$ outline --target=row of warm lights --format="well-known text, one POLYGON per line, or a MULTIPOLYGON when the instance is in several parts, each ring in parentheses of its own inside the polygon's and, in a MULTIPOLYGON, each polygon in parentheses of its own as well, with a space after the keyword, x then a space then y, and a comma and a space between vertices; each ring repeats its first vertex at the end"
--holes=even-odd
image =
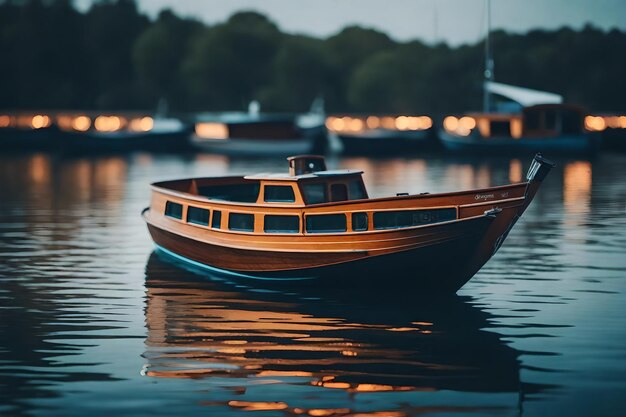
POLYGON ((425 130, 432 127, 432 119, 427 116, 404 116, 392 117, 388 116, 384 117, 372 116, 365 118, 346 117, 328 117, 326 121, 326 126, 330 131, 337 132, 358 132, 367 129, 374 129, 381 128, 391 130, 400 130, 404 131, 413 130, 425 130))
POLYGON ((626 116, 593 116, 589 115, 591 116, 586 116, 584 120, 585 128, 590 131, 604 131, 606 128, 619 129, 619 128, 626 129, 626 116))
POLYGON ((196 123, 195 128, 195 132, 198 137, 205 139, 227 139, 229 134, 228 127, 225 123, 207 122, 202 122, 200 123, 196 123))
MULTIPOLYGON (((103 132, 114 132, 128 126, 131 131, 138 132, 145 132, 150 131, 153 127, 154 122, 152 118, 147 116, 139 118, 131 119, 129 123, 125 118, 116 116, 97 116, 93 122, 93 127, 97 130, 103 132)), ((11 127, 16 127, 38 129, 50 127, 54 121, 51 117, 46 115, 24 116, 14 117, 16 116, 0 115, 0 128, 11 127)), ((57 116, 55 122, 62 130, 83 132, 89 130, 92 126, 92 118, 84 115, 77 116, 57 116)))
POLYGON ((50 117, 46 115, 24 116, 18 116, 0 115, 0 128, 11 127, 30 128, 35 129, 39 129, 48 127, 53 123, 50 117))
POLYGON ((463 136, 468 136, 471 132, 476 126, 476 121, 473 117, 466 116, 458 118, 454 116, 449 116, 444 119, 443 124, 445 130, 450 133, 454 133, 463 136))

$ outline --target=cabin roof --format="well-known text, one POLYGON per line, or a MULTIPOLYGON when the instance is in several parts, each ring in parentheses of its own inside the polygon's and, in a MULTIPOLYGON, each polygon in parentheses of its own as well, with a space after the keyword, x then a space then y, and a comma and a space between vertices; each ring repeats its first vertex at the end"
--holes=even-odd
POLYGON ((334 170, 318 171, 295 176, 291 176, 286 173, 263 173, 245 176, 244 179, 255 180, 267 180, 290 181, 296 181, 315 178, 359 175, 364 172, 360 170, 342 169, 340 170, 334 170))

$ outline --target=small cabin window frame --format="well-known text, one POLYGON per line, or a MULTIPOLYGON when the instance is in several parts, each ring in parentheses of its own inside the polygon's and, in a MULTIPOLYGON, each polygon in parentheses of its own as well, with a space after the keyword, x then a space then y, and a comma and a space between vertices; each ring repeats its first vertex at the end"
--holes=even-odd
POLYGON ((458 217, 457 209, 453 207, 439 207, 437 208, 417 209, 385 210, 373 212, 372 221, 373 230, 388 230, 403 229, 422 226, 456 220, 458 217), (382 216, 392 216, 396 215, 396 223, 400 223, 401 215, 411 220, 402 224, 383 226, 378 222, 382 222, 382 216), (444 215, 448 215, 449 218, 437 219, 433 221, 416 221, 415 215, 423 217, 426 215, 432 216, 434 212, 444 213, 444 215))
POLYGON ((342 202, 350 200, 348 187, 345 182, 334 182, 329 184, 329 202, 342 202))
POLYGON ((201 226, 208 227, 210 223, 210 210, 205 208, 197 207, 191 205, 187 207, 186 222, 190 224, 201 226), (193 218, 196 214, 200 214, 201 212, 203 217, 206 212, 206 222, 198 218, 199 217, 193 218))
POLYGON ((212 210, 211 223, 211 228, 214 229, 221 229, 221 225, 222 211, 220 210, 214 210, 216 209, 212 210))
POLYGON ((263 221, 263 229, 264 233, 273 234, 297 234, 301 233, 301 225, 300 216, 296 214, 265 214, 263 221), (279 220, 279 218, 291 218, 291 220, 296 219, 296 228, 280 228, 268 227, 268 220, 272 219, 279 220))
POLYGON ((167 199, 164 210, 164 215, 167 217, 181 221, 182 221, 183 217, 184 209, 183 204, 168 200, 167 199))
POLYGON ((369 214, 366 212, 352 212, 351 215, 352 232, 361 232, 368 231, 369 229, 369 214), (363 217, 365 222, 365 227, 356 227, 354 226, 362 222, 363 217), (358 220, 359 217, 361 217, 361 220, 358 220))
POLYGON ((228 231, 253 233, 255 229, 255 213, 229 212, 228 215, 228 231), (251 218, 251 227, 236 227, 232 225, 239 217, 241 220, 248 219, 244 221, 247 225, 251 218))
POLYGON ((307 234, 313 234, 336 233, 343 233, 347 232, 347 218, 346 213, 321 213, 319 214, 309 214, 305 215, 305 229, 307 234), (324 218, 329 219, 332 217, 338 218, 343 217, 342 227, 332 228, 314 228, 312 223, 317 219, 322 219, 324 218))
POLYGON ((264 184, 263 189, 263 201, 269 203, 296 203, 296 193, 293 186, 291 185, 264 184), (268 194, 272 194, 272 192, 268 193, 269 190, 279 190, 277 189, 287 190, 291 191, 290 192, 289 196, 285 198, 268 198, 268 194))
POLYGON ((303 199, 306 205, 321 204, 328 203, 329 199, 328 182, 308 182, 301 185, 301 190, 303 199), (319 188, 317 191, 323 191, 323 201, 311 201, 311 194, 308 192, 313 188, 319 188))

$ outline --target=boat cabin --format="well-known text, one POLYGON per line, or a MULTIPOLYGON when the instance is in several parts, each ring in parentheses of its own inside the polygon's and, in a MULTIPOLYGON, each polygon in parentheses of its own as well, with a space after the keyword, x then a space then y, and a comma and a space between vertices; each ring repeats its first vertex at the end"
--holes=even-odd
MULTIPOLYGON (((583 109, 576 106, 559 104, 543 104, 523 108, 521 114, 487 113, 478 113, 470 115, 473 120, 468 127, 467 133, 475 126, 482 137, 509 137, 515 139, 523 137, 531 138, 536 137, 554 137, 562 135, 574 135, 581 134, 584 130, 584 114, 583 109)), ((459 125, 463 124, 463 117, 459 121, 459 125)))
MULTIPOLYGON (((327 170, 323 158, 318 156, 306 155, 289 158, 290 172, 282 174, 261 174, 238 177, 198 178, 154 183, 151 209, 169 219, 221 232, 248 233, 347 233, 409 228, 458 219, 462 209, 457 205, 446 204, 439 198, 425 194, 414 196, 403 195, 373 199, 369 198, 359 170, 327 170)), ((465 199, 469 209, 483 214, 482 202, 479 208, 472 194, 465 199)))

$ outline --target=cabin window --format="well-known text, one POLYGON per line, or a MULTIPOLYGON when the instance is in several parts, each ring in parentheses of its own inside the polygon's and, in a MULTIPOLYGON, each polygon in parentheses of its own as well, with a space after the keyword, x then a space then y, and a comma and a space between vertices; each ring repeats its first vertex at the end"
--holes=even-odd
POLYGON ((491 137, 511 137, 510 121, 491 121, 490 132, 491 137))
POLYGON ((264 215, 264 231, 267 233, 299 233, 300 229, 299 218, 298 216, 290 215, 264 215))
POLYGON ((340 232, 344 232, 347 230, 345 214, 329 214, 325 215, 310 215, 306 217, 306 231, 309 233, 321 233, 340 232))
POLYGON ((209 210, 199 208, 190 206, 189 205, 187 213, 187 222, 190 223, 206 226, 208 226, 209 220, 209 210))
POLYGON ((368 229, 368 218, 367 213, 361 212, 359 213, 352 213, 352 230, 355 231, 364 231, 368 229))
POLYGON ((374 213, 374 229, 389 229, 409 227, 447 221, 456 219, 456 211, 453 207, 448 209, 422 210, 412 210, 392 211, 380 212, 374 213))
POLYGON ((282 186, 268 185, 264 187, 264 202, 295 202, 295 196, 293 188, 290 186, 282 186))
POLYGON ((198 186, 198 195, 204 196, 216 200, 220 200, 249 203, 254 203, 257 201, 260 189, 260 182, 256 181, 242 184, 234 184, 214 185, 198 186))
POLYGON ((338 183, 336 184, 332 184, 331 187, 331 201, 335 202, 348 200, 348 190, 346 185, 342 183, 338 183))
POLYGON ((544 115, 545 119, 545 129, 548 130, 556 130, 557 118, 557 114, 555 110, 547 110, 544 115))
POLYGON ((215 210, 214 210, 211 224, 212 228, 216 229, 220 229, 221 227, 221 211, 215 210))
POLYGON ((229 219, 228 226, 230 230, 241 231, 246 231, 250 232, 254 231, 254 214, 234 213, 229 213, 229 219))
POLYGON ((165 208, 165 215, 169 217, 175 218, 181 220, 182 216, 183 208, 181 204, 172 202, 167 200, 165 208))
POLYGON ((525 129, 529 131, 535 131, 540 129, 541 125, 540 117, 540 113, 536 112, 528 112, 524 115, 524 119, 525 129))
POLYGON ((348 186, 349 190, 350 199, 353 200, 363 199, 367 198, 366 194, 365 189, 362 182, 359 180, 356 180, 349 182, 348 186))
POLYGON ((316 184, 305 184, 303 187, 303 192, 306 204, 316 204, 328 202, 327 197, 326 185, 323 183, 318 183, 316 184))

